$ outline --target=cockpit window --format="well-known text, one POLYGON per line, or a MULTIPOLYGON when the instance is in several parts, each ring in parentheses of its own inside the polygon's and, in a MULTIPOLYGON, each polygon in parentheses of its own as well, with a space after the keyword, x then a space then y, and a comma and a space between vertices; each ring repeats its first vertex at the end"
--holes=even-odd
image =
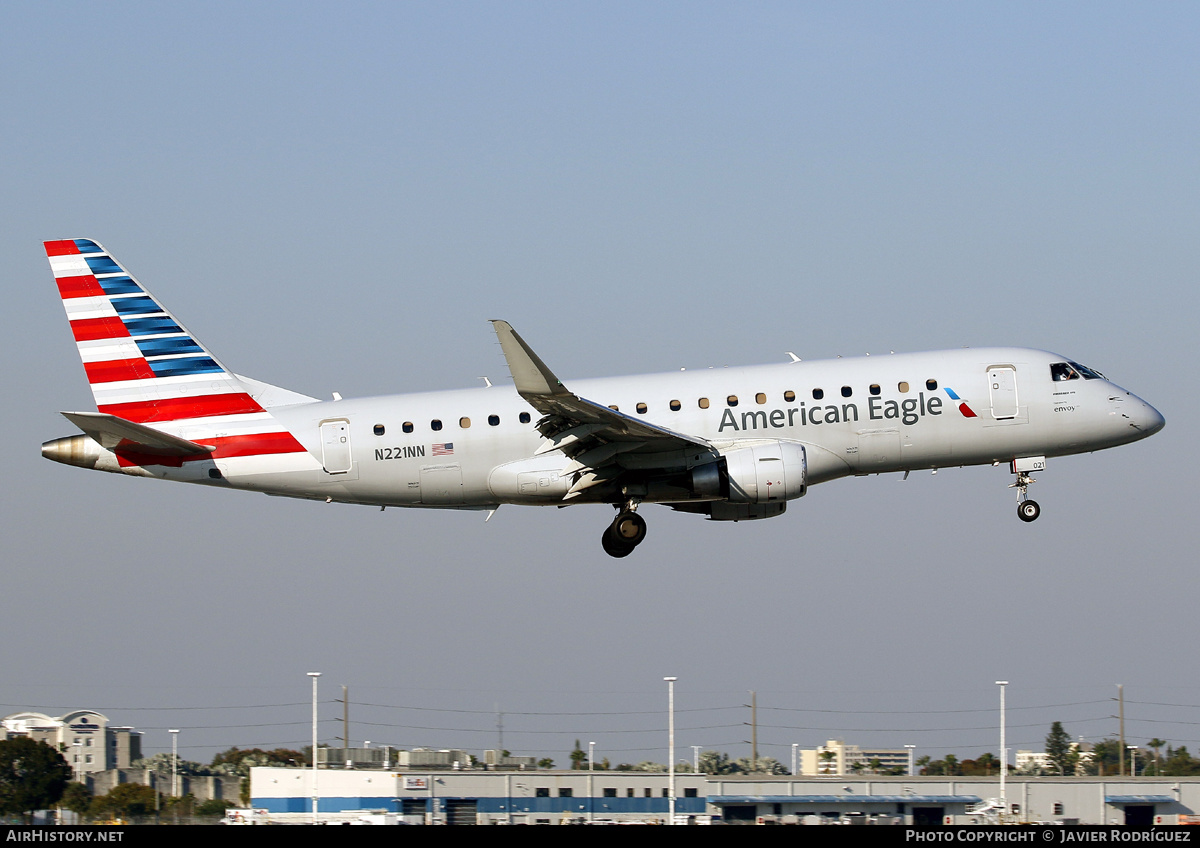
POLYGON ((1080 379, 1104 379, 1103 375, 1094 370, 1075 362, 1066 362, 1062 363, 1055 363, 1050 366, 1052 381, 1059 382, 1080 379))
POLYGON ((1087 367, 1076 362, 1070 362, 1069 365, 1082 375, 1084 379, 1105 379, 1103 374, 1087 367))
POLYGON ((1050 366, 1052 380, 1056 382, 1062 382, 1081 378, 1079 373, 1072 368, 1068 363, 1055 363, 1050 366))

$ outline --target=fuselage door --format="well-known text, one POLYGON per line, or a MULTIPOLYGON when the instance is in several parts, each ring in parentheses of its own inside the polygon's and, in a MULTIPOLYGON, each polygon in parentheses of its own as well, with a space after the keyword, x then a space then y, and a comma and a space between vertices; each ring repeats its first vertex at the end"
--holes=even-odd
POLYGON ((992 414, 993 418, 1000 420, 1015 418, 1018 413, 1018 402, 1016 372, 1014 366, 1005 365, 989 367, 988 376, 992 414))
POLYGON ((330 474, 342 474, 350 471, 352 467, 352 460, 349 425, 347 420, 341 419, 321 423, 322 460, 325 471, 330 474))
POLYGON ((456 464, 439 466, 426 466, 421 468, 420 473, 421 500, 422 504, 464 504, 464 493, 461 467, 456 464))

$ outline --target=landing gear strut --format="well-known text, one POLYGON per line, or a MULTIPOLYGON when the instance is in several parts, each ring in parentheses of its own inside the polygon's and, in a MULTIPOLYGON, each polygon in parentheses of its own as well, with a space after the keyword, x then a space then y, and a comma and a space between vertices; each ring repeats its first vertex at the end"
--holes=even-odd
POLYGON ((636 511, 637 503, 628 503, 604 532, 601 540, 604 551, 613 557, 620 558, 627 556, 644 540, 647 530, 646 522, 636 511))

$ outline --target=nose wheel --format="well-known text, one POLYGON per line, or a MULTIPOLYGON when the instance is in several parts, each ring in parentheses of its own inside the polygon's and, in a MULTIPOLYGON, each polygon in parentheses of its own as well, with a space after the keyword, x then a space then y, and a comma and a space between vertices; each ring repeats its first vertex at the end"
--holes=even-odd
POLYGON ((1031 522, 1037 519, 1040 514, 1040 507, 1036 501, 1030 500, 1024 500, 1019 503, 1017 507, 1017 513, 1019 518, 1025 522, 1031 522))
POLYGON ((604 551, 614 558, 621 558, 627 556, 644 540, 647 530, 646 521, 631 508, 627 508, 619 513, 602 535, 601 543, 604 551))

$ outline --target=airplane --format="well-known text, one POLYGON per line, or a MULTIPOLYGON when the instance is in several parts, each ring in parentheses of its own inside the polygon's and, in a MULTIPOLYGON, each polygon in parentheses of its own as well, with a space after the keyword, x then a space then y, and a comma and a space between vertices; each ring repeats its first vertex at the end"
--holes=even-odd
POLYGON ((617 513, 601 534, 602 549, 614 558, 628 556, 647 536, 639 506, 652 502, 721 522, 773 518, 814 485, 849 476, 1005 463, 1015 477, 1018 517, 1031 523, 1042 511, 1027 491, 1049 458, 1095 451, 1141 440, 1163 429, 1164 417, 1148 403, 1072 359, 1040 350, 999 347, 803 361, 794 354, 780 364, 562 382, 506 320, 492 322, 515 386, 421 393, 324 401, 236 374, 207 349, 97 241, 82 238, 46 241, 45 247, 98 411, 61 413, 83 433, 45 442, 41 454, 52 461, 95 470, 338 503, 488 511, 488 519, 501 504, 542 505, 609 504, 617 513))

